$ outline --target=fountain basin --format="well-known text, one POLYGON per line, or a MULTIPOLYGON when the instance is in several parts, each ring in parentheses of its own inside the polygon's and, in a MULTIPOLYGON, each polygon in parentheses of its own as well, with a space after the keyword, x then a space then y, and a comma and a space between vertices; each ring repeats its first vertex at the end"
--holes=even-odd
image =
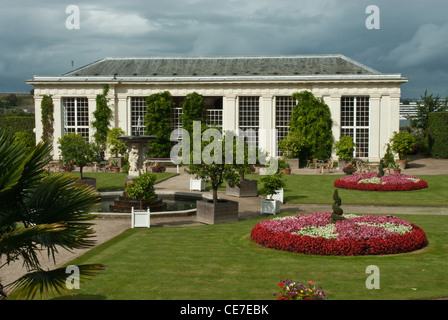
MULTIPOLYGON (((196 193, 187 192, 157 191, 157 198, 164 203, 164 207, 157 211, 151 209, 151 214, 158 216, 171 216, 192 215, 196 215, 196 201, 208 198, 208 195, 204 195, 196 193)), ((115 216, 120 215, 130 216, 130 211, 110 211, 110 205, 121 196, 122 196, 123 192, 119 192, 106 192, 100 193, 100 204, 97 212, 102 215, 111 215, 115 216)), ((136 200, 136 209, 140 209, 140 204, 136 200)), ((147 208, 142 205, 143 210, 147 208)))

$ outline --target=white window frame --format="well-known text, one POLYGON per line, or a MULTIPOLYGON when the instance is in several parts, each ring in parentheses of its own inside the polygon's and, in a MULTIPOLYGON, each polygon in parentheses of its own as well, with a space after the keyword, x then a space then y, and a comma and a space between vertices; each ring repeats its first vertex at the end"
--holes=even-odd
POLYGON ((63 97, 62 100, 63 118, 63 122, 64 126, 63 131, 64 135, 70 133, 79 133, 88 140, 89 138, 90 125, 89 114, 89 101, 87 97, 63 97), (69 106, 74 108, 72 110, 68 111, 69 103, 73 105, 69 106), (69 115, 70 112, 73 112, 73 115, 69 115), (73 117, 74 118, 69 120, 69 117, 73 117), (82 121, 81 120, 82 118, 87 119, 82 121))
POLYGON ((370 125, 370 96, 342 96, 340 105, 341 109, 341 133, 340 137, 346 135, 350 135, 353 139, 356 145, 357 145, 354 152, 354 158, 368 158, 370 154, 370 143, 371 139, 370 134, 371 134, 370 125), (348 117, 343 113, 344 101, 346 99, 353 99, 353 116, 351 120, 346 120, 344 118, 348 117), (361 132, 367 130, 367 134, 364 133, 364 139, 367 138, 367 141, 362 141, 362 146, 361 143, 360 138, 361 132), (367 108, 367 116, 360 113, 366 112, 365 110, 361 110, 362 106, 367 108), (362 103, 367 103, 366 105, 359 105, 362 103), (360 121, 363 124, 359 124, 360 121), (345 123, 348 121, 349 124, 345 123), (365 124, 367 121, 367 125, 365 124))

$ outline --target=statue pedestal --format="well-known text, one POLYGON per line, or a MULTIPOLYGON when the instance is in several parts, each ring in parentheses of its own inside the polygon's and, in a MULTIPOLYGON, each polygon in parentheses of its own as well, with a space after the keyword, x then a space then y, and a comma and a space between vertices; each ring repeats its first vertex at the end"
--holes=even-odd
POLYGON ((127 151, 129 155, 129 160, 130 168, 128 174, 128 180, 137 177, 146 171, 145 164, 146 164, 148 148, 151 140, 157 139, 157 136, 150 136, 145 135, 141 136, 121 136, 117 138, 123 140, 127 147, 127 151))

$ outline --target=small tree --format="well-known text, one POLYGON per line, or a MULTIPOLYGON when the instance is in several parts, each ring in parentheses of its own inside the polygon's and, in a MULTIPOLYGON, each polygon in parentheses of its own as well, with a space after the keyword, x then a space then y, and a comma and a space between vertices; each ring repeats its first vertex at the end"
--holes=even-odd
POLYGON ((148 156, 151 158, 165 158, 170 156, 171 144, 170 138, 172 127, 172 120, 171 116, 173 109, 173 99, 171 95, 168 91, 163 92, 150 95, 146 100, 147 111, 145 115, 145 127, 146 125, 145 133, 148 135, 158 136, 156 140, 152 141, 148 148, 148 156))
POLYGON ((411 126, 414 127, 423 129, 425 132, 429 126, 429 114, 433 112, 437 112, 448 111, 448 98, 443 99, 439 96, 433 96, 433 94, 428 94, 426 90, 423 96, 420 97, 422 102, 419 101, 417 104, 417 115, 411 119, 411 126))
MULTIPOLYGON (((185 171, 190 174, 195 175, 196 177, 210 182, 213 193, 213 202, 215 205, 218 201, 217 193, 218 189, 226 180, 230 187, 232 187, 239 185, 240 175, 237 170, 237 168, 234 164, 235 157, 232 163, 226 163, 226 156, 224 150, 226 150, 226 143, 221 134, 220 137, 210 137, 211 142, 209 146, 212 145, 215 147, 208 156, 211 158, 206 160, 202 159, 201 163, 197 164, 192 161, 190 163, 185 171)), ((202 150, 204 151, 206 145, 204 141, 202 143, 202 150)), ((193 154, 191 154, 191 159, 193 160, 193 154)), ((218 133, 220 132, 216 129, 218 133)))
POLYGON ((307 159, 314 158, 323 159, 327 159, 331 157, 333 141, 332 127, 333 123, 329 107, 324 103, 323 99, 318 99, 310 91, 303 91, 292 95, 296 99, 297 104, 292 111, 290 126, 290 132, 294 134, 296 133, 303 138, 306 148, 303 153, 303 157, 307 159))
POLYGON ((405 160, 407 154, 411 153, 413 152, 416 141, 415 137, 410 133, 408 132, 394 132, 394 136, 390 139, 391 143, 391 146, 392 150, 398 154, 400 160, 405 160))
POLYGON ((127 149, 125 142, 117 138, 125 135, 125 131, 120 128, 113 128, 109 131, 106 143, 110 153, 115 155, 116 158, 120 155, 124 155, 126 153, 127 149))
POLYGON ((278 146, 279 150, 283 152, 286 158, 306 158, 309 152, 308 151, 304 137, 300 135, 300 133, 296 131, 290 132, 286 137, 285 137, 280 140, 278 146))
POLYGON ((142 174, 137 178, 132 179, 132 183, 127 185, 125 191, 128 197, 135 200, 139 200, 140 204, 140 210, 142 210, 142 201, 155 201, 157 197, 156 192, 155 194, 154 184, 156 180, 156 174, 147 172, 142 174))
POLYGON ((60 151, 61 149, 61 155, 65 164, 72 163, 80 167, 80 176, 83 180, 83 167, 89 163, 95 160, 95 149, 81 134, 77 133, 71 133, 63 136, 58 140, 59 146, 60 151))
POLYGON ((272 195, 274 195, 277 191, 285 187, 286 183, 281 172, 279 171, 274 174, 270 175, 263 176, 260 181, 263 183, 263 188, 262 186, 261 192, 266 194, 267 196, 272 195))
POLYGON ((335 144, 335 152, 339 159, 344 160, 352 160, 355 147, 356 146, 351 136, 342 136, 339 141, 338 140, 335 144))
POLYGON ((109 87, 107 84, 103 89, 103 93, 96 96, 96 109, 93 113, 94 119, 96 119, 92 122, 92 126, 97 130, 94 134, 94 139, 103 152, 106 147, 106 143, 109 130, 109 126, 110 120, 114 117, 111 109, 108 105, 109 99, 106 97, 109 91, 109 87))

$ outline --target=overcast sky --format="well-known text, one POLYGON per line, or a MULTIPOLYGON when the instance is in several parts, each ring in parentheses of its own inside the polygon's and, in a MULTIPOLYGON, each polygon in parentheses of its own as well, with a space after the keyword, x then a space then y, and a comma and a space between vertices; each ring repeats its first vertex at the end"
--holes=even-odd
POLYGON ((188 0, 87 1, 75 0, 71 2, 60 1, 0 0, 0 92, 29 92, 33 87, 24 83, 35 75, 44 76, 61 74, 105 57, 173 56, 284 55, 307 54, 342 54, 383 73, 400 73, 410 81, 402 86, 402 98, 418 98, 426 91, 444 97, 448 96, 448 0, 411 1, 407 0, 188 0), (376 5, 379 9, 379 29, 368 29, 365 22, 373 13, 365 13, 368 5, 376 5), (73 24, 71 13, 65 13, 68 5, 77 5, 80 14, 79 29, 67 29, 66 19, 73 24))

